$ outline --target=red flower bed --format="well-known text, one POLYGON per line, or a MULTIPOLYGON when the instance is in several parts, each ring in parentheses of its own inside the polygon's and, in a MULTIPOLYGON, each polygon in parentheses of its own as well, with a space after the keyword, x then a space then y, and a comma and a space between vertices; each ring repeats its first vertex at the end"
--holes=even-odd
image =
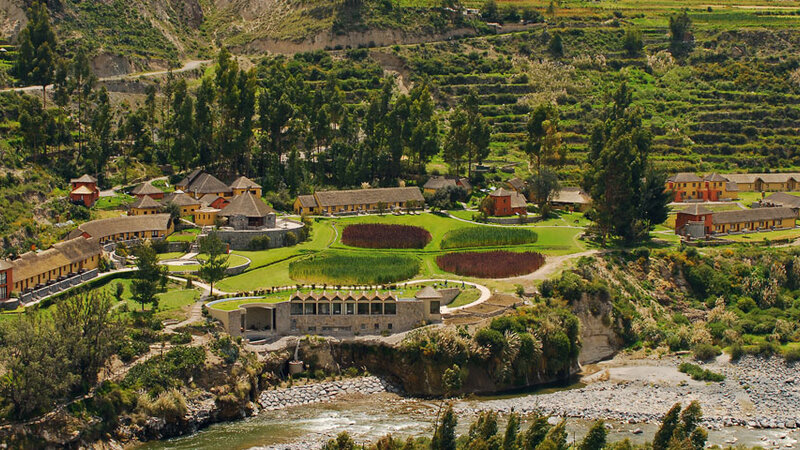
POLYGON ((347 245, 356 247, 371 248, 416 248, 420 249, 425 247, 431 239, 431 234, 423 228, 414 226, 404 225, 378 224, 354 224, 346 227, 342 234, 342 242, 347 245))
POLYGON ((545 263, 545 258, 541 253, 531 252, 490 251, 492 252, 473 252, 451 253, 440 255, 436 259, 437 264, 442 270, 459 275, 483 278, 502 278, 529 274, 540 268, 545 263))

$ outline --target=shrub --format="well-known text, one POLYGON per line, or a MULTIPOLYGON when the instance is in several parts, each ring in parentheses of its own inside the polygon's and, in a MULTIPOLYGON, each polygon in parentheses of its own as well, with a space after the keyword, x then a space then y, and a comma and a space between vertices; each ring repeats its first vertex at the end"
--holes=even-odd
POLYGON ((425 247, 431 241, 431 234, 423 228, 414 226, 405 225, 383 224, 354 224, 346 227, 342 234, 342 242, 347 245, 356 247, 371 248, 415 248, 420 249, 425 247))
POLYGON ((678 371, 685 373, 695 380, 700 381, 722 382, 726 376, 711 371, 694 364, 688 363, 683 363, 679 365, 678 371))
POLYGON ((386 284, 412 278, 419 272, 420 263, 418 259, 412 256, 404 255, 375 255, 363 254, 357 255, 333 253, 328 253, 289 263, 289 274, 295 280, 313 283, 346 284, 386 284))
POLYGON ((169 339, 170 343, 174 345, 181 345, 190 343, 193 340, 190 334, 186 332, 182 332, 184 333, 170 334, 169 339))
POLYGON ((248 245, 249 249, 254 251, 265 250, 269 248, 271 240, 269 236, 263 235, 265 236, 259 236, 255 237, 250 241, 248 245))
POLYGON ((786 350, 783 354, 784 357, 787 362, 795 362, 800 361, 800 347, 794 347, 786 350))
POLYGON ((442 270, 459 275, 486 278, 502 278, 528 274, 540 268, 545 263, 545 257, 539 253, 530 252, 492 251, 490 252, 476 252, 450 253, 438 256, 435 261, 442 270))
POLYGON ((294 232, 290 231, 286 233, 284 241, 286 246, 292 246, 298 243, 298 239, 297 235, 294 232))
POLYGON ((441 245, 442 249, 473 247, 528 244, 536 242, 538 238, 537 233, 528 229, 504 227, 482 227, 476 227, 462 228, 450 231, 444 235, 441 245))
POLYGON ((704 343, 700 343, 695 345, 692 351, 696 359, 702 361, 707 361, 714 358, 721 353, 720 352, 719 349, 714 346, 710 344, 704 343))

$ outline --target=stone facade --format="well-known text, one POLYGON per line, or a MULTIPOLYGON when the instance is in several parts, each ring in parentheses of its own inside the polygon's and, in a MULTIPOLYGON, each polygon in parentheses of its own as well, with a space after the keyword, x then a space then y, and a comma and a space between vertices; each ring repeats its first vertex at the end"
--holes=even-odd
POLYGON ((232 250, 250 250, 250 243, 255 237, 268 236, 270 239, 269 247, 273 248, 285 246, 286 236, 289 232, 293 232, 298 238, 304 225, 300 223, 291 221, 284 221, 289 222, 294 226, 283 228, 277 228, 274 223, 272 228, 253 230, 237 230, 224 227, 217 230, 217 234, 222 241, 228 243, 232 250))

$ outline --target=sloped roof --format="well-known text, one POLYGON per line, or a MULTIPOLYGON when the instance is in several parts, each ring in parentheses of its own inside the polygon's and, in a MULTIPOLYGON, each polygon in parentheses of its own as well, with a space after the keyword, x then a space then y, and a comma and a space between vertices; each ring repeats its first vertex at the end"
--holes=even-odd
POLYGON ((244 176, 239 176, 230 186, 231 189, 244 189, 261 188, 261 186, 250 179, 244 176))
POLYGON ((209 206, 210 205, 219 199, 223 199, 227 202, 224 198, 219 196, 215 194, 210 193, 202 196, 199 200, 201 205, 205 206, 209 206))
POLYGON ((420 299, 440 299, 444 296, 441 293, 429 286, 426 286, 415 294, 415 298, 420 299))
POLYGON ((591 199, 580 187, 564 187, 557 192, 551 202, 557 203, 580 204, 586 204, 591 203, 591 199))
POLYGON ((419 188, 415 187, 395 187, 393 188, 383 188, 331 191, 320 191, 315 194, 316 199, 321 207, 367 204, 374 204, 380 202, 392 203, 396 202, 419 201, 425 201, 419 188))
POLYGON ((516 192, 501 187, 491 192, 489 195, 493 197, 501 197, 510 196, 516 192))
POLYGON ((738 184, 730 181, 726 183, 726 190, 731 192, 738 191, 739 191, 738 184))
POLYGON ((436 190, 451 186, 456 187, 461 187, 467 190, 471 190, 472 187, 467 178, 458 177, 436 176, 431 176, 422 188, 436 190))
POLYGON ((705 207, 699 204, 694 203, 681 210, 678 213, 691 215, 696 216, 710 214, 712 214, 712 211, 705 207))
POLYGON ((135 196, 144 195, 163 194, 163 191, 152 185, 151 183, 147 182, 148 183, 143 183, 135 187, 131 192, 135 196))
POLYGON ((318 207, 317 202, 314 196, 315 195, 299 195, 297 198, 301 206, 305 208, 309 208, 318 207))
POLYGON ((63 266, 79 262, 102 253, 102 248, 96 239, 86 239, 82 237, 78 237, 58 243, 49 249, 41 252, 29 252, 21 255, 19 259, 10 262, 13 269, 13 276, 15 280, 24 280, 63 266))
POLYGON ((199 206, 201 204, 200 200, 194 198, 182 192, 176 192, 169 194, 165 195, 164 199, 162 200, 162 204, 167 205, 165 204, 173 203, 179 206, 190 206, 195 205, 199 206))
POLYGON ((675 175, 671 178, 672 181, 677 182, 697 182, 704 181, 700 177, 693 173, 686 172, 682 172, 675 175))
POLYGON ((717 173, 711 173, 713 174, 706 175, 703 179, 704 181, 719 182, 724 182, 728 181, 726 178, 721 175, 717 173))
POLYGON ((69 183, 97 183, 97 179, 87 174, 85 174, 80 177, 75 179, 71 179, 69 183))
POLYGON ((145 195, 134 202, 131 206, 131 208, 142 209, 156 209, 161 208, 162 205, 158 202, 150 197, 145 195))
POLYGON ((712 215, 712 222, 715 224, 723 224, 762 221, 786 219, 789 218, 797 218, 797 214, 791 208, 779 207, 773 208, 769 207, 744 210, 719 212, 712 215))
POLYGON ((511 203, 510 201, 511 208, 525 208, 527 205, 527 201, 525 197, 521 194, 514 191, 511 197, 511 203))
POLYGON ((525 189, 525 181, 517 177, 516 177, 509 179, 507 182, 513 189, 519 192, 525 189))
POLYGON ((768 183, 784 183, 793 178, 794 179, 800 181, 800 173, 755 173, 737 174, 733 173, 731 174, 725 174, 724 177, 728 180, 737 183, 750 184, 759 179, 768 183))
POLYGON ((8 261, 0 259, 0 270, 6 270, 13 267, 13 265, 8 261))
POLYGON ((252 217, 264 217, 276 211, 250 192, 247 192, 232 199, 229 205, 222 209, 219 215, 223 217, 239 216, 252 217))
POLYGON ((186 177, 176 184, 178 186, 185 186, 183 187, 190 185, 197 177, 199 175, 202 173, 202 169, 196 169, 191 172, 186 177))
POLYGON ((96 192, 84 185, 81 186, 71 191, 71 194, 84 195, 88 194, 92 194, 96 192))
POLYGON ((800 197, 785 193, 781 192, 777 192, 770 195, 764 199, 770 202, 784 207, 796 208, 800 208, 800 197))
POLYGON ((86 232, 90 237, 100 239, 112 235, 122 233, 129 233, 159 230, 166 230, 169 228, 170 214, 161 214, 130 216, 123 216, 92 221, 82 224, 70 233, 68 237, 73 238, 86 232))
POLYGON ((188 186, 185 192, 201 194, 212 193, 229 192, 230 188, 214 176, 207 173, 200 173, 188 186))

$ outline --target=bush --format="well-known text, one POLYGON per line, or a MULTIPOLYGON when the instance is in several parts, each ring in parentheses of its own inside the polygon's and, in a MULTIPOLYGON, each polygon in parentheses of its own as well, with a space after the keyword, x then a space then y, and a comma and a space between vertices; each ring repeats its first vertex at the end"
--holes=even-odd
POLYGON ((685 373, 695 380, 700 381, 722 382, 725 378, 725 376, 721 374, 713 372, 691 363, 683 363, 679 365, 678 371, 685 373))
POLYGON ((193 340, 190 334, 186 332, 182 332, 184 333, 170 334, 169 339, 170 343, 174 345, 181 345, 190 343, 193 340))
POLYGON ((794 347, 787 349, 783 354, 783 355, 786 361, 791 363, 794 362, 800 361, 800 347, 794 347))
POLYGON ((539 253, 531 252, 490 251, 492 252, 476 252, 450 253, 438 256, 435 261, 442 270, 459 275, 486 278, 502 278, 516 276, 531 273, 540 268, 545 263, 545 257, 539 253))
POLYGON ((700 361, 707 361, 714 358, 720 354, 720 352, 718 348, 710 344, 702 343, 696 345, 692 350, 695 358, 700 361))
POLYGON ((298 239, 297 235, 294 232, 290 231, 286 233, 285 237, 284 242, 286 246, 292 246, 298 243, 298 239))
POLYGON ((271 240, 269 236, 263 235, 265 236, 259 236, 255 237, 249 242, 248 246, 250 250, 254 251, 265 250, 269 249, 271 240))
POLYGON ((487 227, 482 226, 476 227, 462 228, 450 231, 444 235, 441 244, 442 249, 470 247, 517 245, 535 243, 538 239, 537 233, 528 229, 504 227, 487 227))
POLYGON ((413 248, 420 249, 425 247, 431 241, 431 234, 425 229, 417 226, 386 224, 356 224, 349 225, 343 230, 342 237, 342 242, 346 245, 365 248, 413 248))

